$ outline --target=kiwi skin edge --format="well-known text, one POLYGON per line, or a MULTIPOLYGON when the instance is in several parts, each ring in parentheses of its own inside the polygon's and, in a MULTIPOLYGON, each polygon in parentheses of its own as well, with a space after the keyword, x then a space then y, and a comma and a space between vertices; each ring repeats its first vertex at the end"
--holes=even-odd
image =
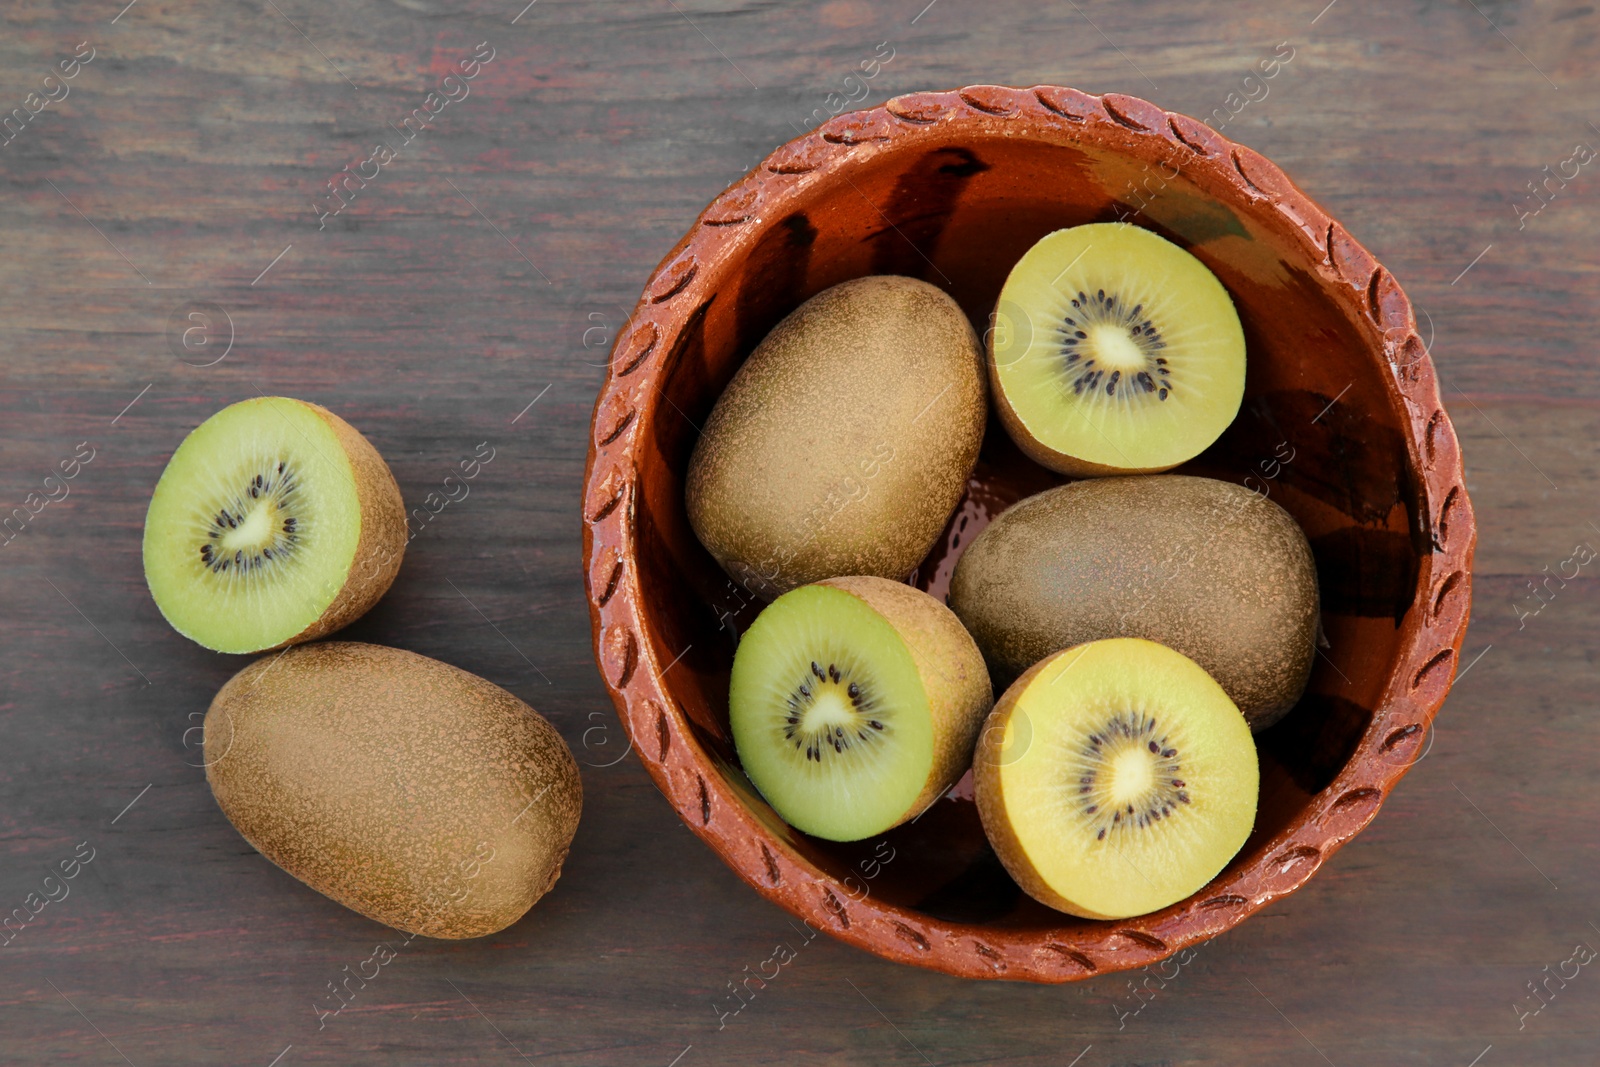
POLYGON ((299 633, 262 651, 273 651, 320 638, 349 625, 371 608, 388 590, 398 574, 408 539, 405 508, 399 487, 388 465, 370 442, 348 422, 327 409, 309 402, 299 401, 319 415, 335 433, 352 468, 358 497, 361 528, 359 540, 348 573, 337 595, 320 617, 299 633))
POLYGON ((903 583, 866 575, 826 579, 819 584, 842 590, 862 600, 894 627, 910 652, 928 702, 934 748, 929 774, 918 796, 895 826, 920 815, 964 775, 971 764, 975 744, 994 700, 989 673, 978 646, 954 614, 937 599, 903 583))
POLYGON ((1053 654, 1036 663, 1010 685, 987 717, 976 744, 972 762, 974 794, 985 836, 1007 872, 1028 896, 1058 911, 1092 919, 1103 919, 1112 917, 1084 913, 1060 896, 1039 875, 1014 831, 1005 809, 999 771, 1004 759, 1006 727, 1023 694, 1035 676, 1056 661, 1053 654))
POLYGON ((1081 459, 1048 447, 1038 441, 1012 408, 999 380, 991 336, 987 349, 987 362, 990 391, 994 399, 996 411, 1007 433, 1020 450, 1031 459, 1047 469, 1073 477, 1106 477, 1124 475, 1140 475, 1160 473, 1170 470, 1188 460, 1168 465, 1143 468, 1129 468, 1104 465, 1081 459))

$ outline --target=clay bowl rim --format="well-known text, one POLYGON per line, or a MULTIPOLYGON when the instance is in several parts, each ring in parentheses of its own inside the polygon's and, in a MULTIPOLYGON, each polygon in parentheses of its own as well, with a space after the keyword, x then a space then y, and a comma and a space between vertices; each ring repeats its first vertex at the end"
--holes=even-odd
POLYGON ((1453 682, 1470 608, 1471 560, 1477 536, 1455 432, 1441 405, 1434 370, 1408 299, 1391 274, 1269 160, 1190 118, 1123 94, 1095 96, 1059 86, 979 86, 898 96, 875 108, 840 115, 780 147, 712 202, 654 271, 611 353, 608 376, 596 400, 584 484, 584 555, 594 643, 602 677, 641 761, 686 824, 760 894, 830 935, 886 958, 964 977, 1064 982, 1145 966, 1212 937, 1304 884, 1327 857, 1370 822, 1388 792, 1418 758, 1426 731, 1453 682), (1149 162, 1181 152, 1187 177, 1204 188, 1224 190, 1259 223, 1307 246, 1326 290, 1360 326, 1369 358, 1386 363, 1385 389, 1405 428, 1407 466, 1432 552, 1422 556, 1416 592, 1398 638, 1399 658, 1365 731, 1339 774, 1247 865, 1223 873, 1200 893, 1157 913, 1045 936, 1026 930, 945 921, 850 890, 764 828, 705 753, 662 679, 673 653, 651 647, 640 608, 633 501, 638 488, 634 455, 659 407, 659 388, 693 309, 712 293, 721 270, 747 253, 761 227, 748 225, 760 217, 781 217, 792 198, 886 152, 911 149, 954 128, 987 138, 1024 137, 1055 144, 1089 144, 1149 162))

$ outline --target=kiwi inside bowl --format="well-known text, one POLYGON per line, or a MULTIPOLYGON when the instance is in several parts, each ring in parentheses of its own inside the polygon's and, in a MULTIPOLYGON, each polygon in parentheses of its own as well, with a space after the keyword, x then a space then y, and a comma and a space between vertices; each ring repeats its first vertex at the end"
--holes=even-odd
MULTIPOLYGON (((1370 822, 1387 792, 1420 754, 1428 725, 1452 682, 1467 621, 1475 530, 1457 445, 1411 305, 1393 277, 1273 164, 1194 121, 1135 98, 1052 87, 976 87, 898 97, 878 109, 842 115, 778 150, 713 201, 653 274, 615 347, 594 415, 583 512, 588 591, 600 669, 642 761, 686 823, 759 892, 832 935, 889 958, 964 976, 1059 982, 1145 965, 1223 931, 1306 881, 1331 852, 1370 822), (902 274, 938 285, 957 300, 978 331, 1016 327, 995 304, 1010 269, 1039 238, 1067 226, 1129 221, 1176 243, 1212 270, 1234 300, 1248 349, 1244 396, 1236 420, 1210 447, 1175 472, 1227 479, 1266 494, 1295 518, 1310 540, 1323 596, 1319 653, 1305 697, 1259 737, 1261 792, 1253 833, 1231 863, 1197 894, 1154 913, 1123 921, 1071 918, 1033 902, 1009 877, 984 838, 968 777, 914 822, 849 845, 815 840, 785 825, 749 783, 736 762, 726 710, 735 639, 762 604, 726 576, 695 538, 684 511, 684 475, 700 426, 741 361, 776 323, 809 297, 848 278, 902 274)), ((992 416, 977 468, 943 538, 912 579, 942 597, 958 554, 1004 506, 1065 479, 1024 457, 992 416)))

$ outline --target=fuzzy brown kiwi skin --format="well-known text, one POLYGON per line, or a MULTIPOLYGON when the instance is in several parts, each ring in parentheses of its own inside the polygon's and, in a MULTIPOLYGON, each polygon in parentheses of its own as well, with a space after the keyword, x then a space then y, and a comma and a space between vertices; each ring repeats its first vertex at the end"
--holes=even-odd
POLYGON ((1014 830, 1012 818, 1006 808, 1000 770, 1007 760, 1004 745, 1006 728, 1018 707, 1021 696, 1036 675, 1054 660, 1047 656, 1031 667, 1009 686, 984 721, 972 758, 974 797, 986 837, 1006 871, 1030 897, 1058 911, 1092 919, 1112 918, 1088 911, 1060 896, 1040 875, 1014 830))
POLYGON ((1032 496, 1001 515, 966 549, 951 579, 950 604, 982 648, 994 676, 1002 685, 1055 651, 1107 637, 1138 636, 1167 645, 1194 659, 1221 684, 1256 732, 1280 720, 1302 696, 1313 665, 1320 607, 1314 558, 1300 526, 1275 503, 1231 482, 1177 475, 1080 481, 1032 496))
POLYGON ((371 608, 389 590, 400 568, 408 538, 405 508, 399 487, 389 467, 371 443, 349 423, 320 405, 296 400, 316 413, 334 431, 353 471, 359 504, 361 528, 358 544, 349 569, 337 595, 317 619, 298 634, 263 651, 271 651, 317 639, 349 625, 371 608))
POLYGON ((305 645, 255 662, 237 673, 214 698, 205 721, 204 749, 208 782, 223 813, 253 847, 295 878, 370 919, 407 932, 450 940, 485 936, 513 924, 555 883, 578 825, 583 792, 576 762, 559 732, 521 700, 483 679, 415 653, 350 641, 305 645))
POLYGON ((977 645, 953 613, 937 599, 908 585, 872 576, 850 576, 825 580, 817 584, 836 588, 859 598, 892 625, 908 648, 927 697, 933 726, 934 751, 930 772, 919 795, 895 825, 917 817, 963 776, 970 765, 977 736, 994 701, 989 673, 977 645))
POLYGON ((696 445, 687 472, 685 498, 690 522, 701 542, 733 578, 766 600, 803 584, 839 575, 873 575, 899 580, 916 567, 939 537, 977 460, 987 414, 987 383, 980 344, 967 317, 949 296, 926 282, 896 276, 871 276, 842 283, 812 297, 776 326, 745 361, 719 398, 696 445))

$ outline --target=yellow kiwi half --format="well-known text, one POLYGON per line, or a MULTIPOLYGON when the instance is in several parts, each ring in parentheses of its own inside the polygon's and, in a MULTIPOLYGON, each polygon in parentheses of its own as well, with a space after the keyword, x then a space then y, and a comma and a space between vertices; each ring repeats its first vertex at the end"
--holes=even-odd
POLYGON ((1250 729, 1222 689, 1194 662, 1167 647, 1143 639, 1117 638, 1089 643, 1053 655, 1030 669, 1003 695, 986 722, 974 759, 975 795, 985 832, 1007 871, 1030 896, 1057 910, 1087 918, 1117 919, 1158 911, 1197 892, 1219 873, 1247 840, 1253 825, 1259 790, 1259 767, 1250 729))
POLYGON ((1193 458, 1215 441, 1237 414, 1245 381, 1245 340, 1230 295, 1213 273, 1193 255, 1155 234, 1128 223, 1097 223, 1056 231, 1037 242, 1012 269, 1000 294, 995 329, 989 332, 989 374, 999 414, 1010 435, 1031 458, 1055 471, 1080 476, 1161 472, 1193 458))

